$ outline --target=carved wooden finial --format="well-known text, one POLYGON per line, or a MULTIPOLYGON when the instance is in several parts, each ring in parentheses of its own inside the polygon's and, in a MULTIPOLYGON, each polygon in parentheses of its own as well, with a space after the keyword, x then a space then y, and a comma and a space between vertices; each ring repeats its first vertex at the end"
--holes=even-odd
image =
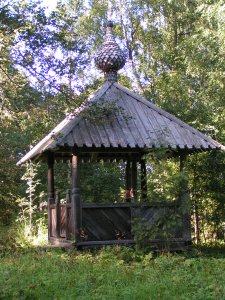
POLYGON ((125 54, 120 48, 115 40, 114 34, 112 29, 114 25, 112 21, 109 20, 107 23, 107 29, 103 44, 102 45, 96 53, 94 60, 97 67, 99 69, 103 71, 105 75, 105 80, 110 81, 117 81, 117 71, 123 67, 125 65, 126 61, 126 56, 125 54))

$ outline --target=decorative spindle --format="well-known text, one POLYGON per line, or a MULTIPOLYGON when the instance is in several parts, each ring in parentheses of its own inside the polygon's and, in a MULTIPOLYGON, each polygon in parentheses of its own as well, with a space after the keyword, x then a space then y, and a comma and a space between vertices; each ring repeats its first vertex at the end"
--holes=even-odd
POLYGON ((103 71, 105 76, 105 80, 113 82, 117 81, 117 71, 123 67, 125 65, 126 61, 126 57, 125 53, 121 50, 117 43, 116 43, 112 28, 113 28, 113 23, 112 21, 108 21, 107 25, 107 29, 103 44, 102 45, 96 53, 94 60, 97 67, 99 69, 103 71))

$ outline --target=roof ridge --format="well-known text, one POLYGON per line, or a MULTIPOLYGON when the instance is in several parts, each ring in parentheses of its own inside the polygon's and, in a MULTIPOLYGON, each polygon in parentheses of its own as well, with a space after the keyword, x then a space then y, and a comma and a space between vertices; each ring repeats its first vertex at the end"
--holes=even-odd
POLYGON ((136 94, 125 87, 116 82, 114 82, 113 85, 117 88, 126 93, 132 97, 139 101, 150 108, 156 111, 157 112, 170 120, 175 122, 182 127, 183 127, 189 130, 194 134, 196 134, 208 142, 212 142, 214 143, 223 150, 225 151, 225 146, 208 136, 202 133, 202 132, 188 124, 183 121, 175 116, 169 113, 163 109, 148 101, 143 97, 136 94))

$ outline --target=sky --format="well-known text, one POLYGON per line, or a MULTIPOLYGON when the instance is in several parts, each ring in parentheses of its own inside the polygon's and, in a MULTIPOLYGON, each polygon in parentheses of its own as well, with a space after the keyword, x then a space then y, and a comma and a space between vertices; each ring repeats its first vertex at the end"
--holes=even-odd
POLYGON ((45 7, 46 5, 47 9, 51 11, 52 10, 56 7, 57 1, 58 0, 42 0, 42 1, 45 7))

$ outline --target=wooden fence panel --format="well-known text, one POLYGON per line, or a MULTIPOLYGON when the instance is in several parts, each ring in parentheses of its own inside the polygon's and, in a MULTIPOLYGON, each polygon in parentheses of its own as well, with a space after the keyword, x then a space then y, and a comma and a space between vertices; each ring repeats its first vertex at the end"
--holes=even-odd
MULTIPOLYGON (((142 222, 144 231, 149 227, 153 232, 152 239, 158 241, 179 240, 184 242, 183 237, 184 226, 182 218, 182 213, 177 205, 144 205, 140 206, 133 203, 125 203, 121 204, 84 204, 82 208, 82 230, 80 233, 80 242, 100 242, 109 241, 128 240, 132 241, 134 238, 134 234, 135 222, 142 222), (156 230, 154 231, 154 225, 156 230)), ((72 240, 72 216, 71 203, 61 204, 60 235, 61 239, 72 240)), ((56 209, 53 204, 50 209, 52 223, 50 232, 52 237, 57 237, 56 226, 56 209)))
POLYGON ((56 229, 56 210, 55 205, 53 206, 52 204, 50 207, 50 218, 51 222, 50 233, 50 237, 55 237, 57 236, 56 229))
POLYGON ((129 207, 89 207, 91 208, 85 207, 83 210, 83 230, 84 230, 82 238, 84 240, 97 241, 108 240, 131 239, 131 211, 129 207))
POLYGON ((132 208, 132 223, 139 222, 143 223, 143 228, 149 228, 153 232, 154 230, 155 234, 154 238, 161 239, 168 238, 183 238, 183 229, 182 216, 179 212, 177 206, 147 206, 145 207, 140 207, 132 208))
POLYGON ((71 205, 68 205, 67 203, 66 208, 66 237, 68 240, 72 239, 72 214, 71 205))
POLYGON ((61 237, 65 238, 66 236, 66 205, 63 205, 62 203, 61 207, 61 211, 60 226, 60 237, 61 237))

